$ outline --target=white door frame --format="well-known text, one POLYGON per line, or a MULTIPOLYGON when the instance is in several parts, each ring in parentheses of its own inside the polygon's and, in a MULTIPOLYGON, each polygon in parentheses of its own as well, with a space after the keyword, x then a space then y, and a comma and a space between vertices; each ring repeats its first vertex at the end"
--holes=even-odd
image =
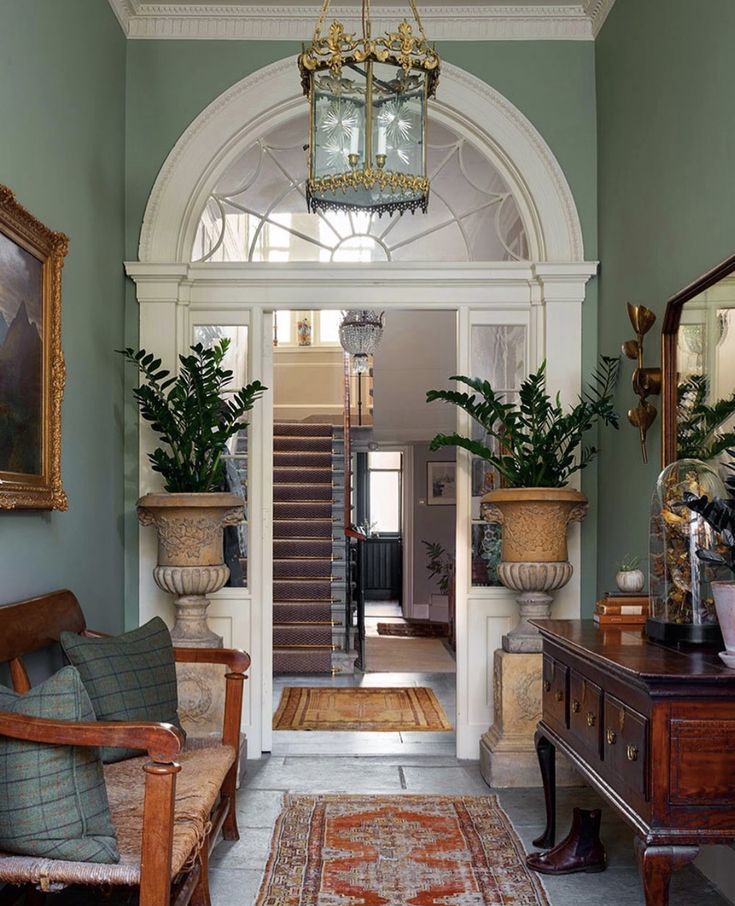
MULTIPOLYGON (((140 346, 155 349, 167 368, 175 364, 176 354, 190 343, 192 321, 206 315, 212 323, 242 323, 243 317, 250 323, 252 378, 267 375, 270 332, 263 327, 264 319, 279 308, 343 308, 347 307, 458 310, 458 366, 469 362, 470 327, 474 323, 502 323, 521 314, 529 324, 532 364, 548 359, 548 388, 569 400, 577 397, 581 384, 581 311, 586 285, 596 266, 588 263, 560 265, 517 263, 490 265, 372 265, 194 265, 133 262, 126 269, 135 282, 140 309, 140 346)), ((272 567, 272 405, 267 394, 254 411, 251 423, 250 497, 249 510, 253 563, 249 589, 226 589, 216 595, 212 610, 233 645, 248 648, 252 658, 244 720, 250 758, 270 749, 272 634, 272 567)), ((477 759, 480 738, 492 721, 492 652, 517 616, 511 594, 503 589, 470 587, 470 473, 468 457, 461 454, 458 462, 457 545, 457 756, 477 759)), ((171 601, 152 584, 151 572, 156 559, 153 533, 140 531, 140 620, 158 613, 171 618, 171 601)), ((555 613, 565 616, 579 615, 579 532, 572 533, 570 553, 577 579, 558 595, 555 613)), ((148 467, 147 456, 153 437, 145 425, 140 446, 140 493, 156 488, 156 478, 148 467)))
MULTIPOLYGON (((258 137, 304 109, 294 57, 261 69, 222 93, 192 122, 171 151, 156 180, 147 205, 139 245, 139 261, 126 264, 128 275, 135 281, 140 309, 140 345, 154 349, 168 368, 175 366, 177 353, 189 346, 193 313, 209 312, 213 318, 249 318, 253 376, 263 378, 269 367, 263 323, 274 309, 351 308, 441 309, 458 311, 458 367, 469 367, 471 324, 524 315, 529 328, 531 365, 546 359, 548 388, 573 401, 581 391, 581 309, 587 282, 596 271, 596 263, 585 261, 581 227, 574 199, 561 167, 540 133, 514 105, 487 84, 458 68, 444 63, 438 95, 429 114, 468 140, 489 159, 508 184, 523 220, 531 262, 436 264, 188 264, 196 227, 207 198, 230 163, 258 137)), ((214 607, 231 630, 231 642, 249 649, 252 659, 244 721, 251 757, 270 747, 271 579, 272 477, 269 442, 270 401, 260 401, 252 419, 250 474, 250 541, 259 546, 249 589, 220 592, 214 607)), ((473 589, 470 585, 470 468, 464 450, 458 458, 457 549, 457 755, 463 758, 478 758, 479 739, 492 720, 492 655, 503 629, 516 618, 515 604, 504 589, 473 589)), ((155 613, 170 614, 171 604, 149 578, 156 554, 151 533, 140 531, 140 619, 155 613)), ((579 613, 579 529, 571 533, 570 555, 577 577, 557 597, 555 613, 570 617, 579 613)), ((140 493, 156 486, 145 455, 153 439, 147 426, 141 426, 140 493)))

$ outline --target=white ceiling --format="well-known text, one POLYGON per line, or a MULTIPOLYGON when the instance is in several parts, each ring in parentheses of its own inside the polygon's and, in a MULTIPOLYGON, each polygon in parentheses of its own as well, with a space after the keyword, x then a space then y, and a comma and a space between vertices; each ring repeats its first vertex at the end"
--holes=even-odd
MULTIPOLYGON (((127 36, 134 39, 218 39, 305 40, 310 39, 321 3, 301 0, 233 0, 223 3, 218 0, 180 0, 164 3, 147 0, 109 0, 127 36)), ((556 0, 420 0, 419 7, 430 40, 593 40, 615 0, 569 0, 565 3, 556 0)), ((388 0, 384 3, 372 2, 373 33, 378 33, 411 13, 407 0, 388 0)), ((361 0, 334 0, 329 18, 342 18, 349 27, 355 22, 361 0)))

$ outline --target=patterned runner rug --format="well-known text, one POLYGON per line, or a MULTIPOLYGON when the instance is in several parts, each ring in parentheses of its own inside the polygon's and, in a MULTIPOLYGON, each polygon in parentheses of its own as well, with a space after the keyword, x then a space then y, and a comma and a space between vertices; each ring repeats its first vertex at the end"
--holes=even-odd
POLYGON ((280 703, 273 720, 273 730, 313 730, 410 731, 448 731, 453 729, 432 689, 423 687, 360 688, 285 687, 282 692, 280 703))
POLYGON ((471 797, 304 795, 287 794, 274 831, 269 859, 255 906, 331 906, 338 903, 342 906, 407 906, 411 904, 454 904, 458 906, 549 906, 539 879, 526 868, 523 847, 494 795, 471 797))

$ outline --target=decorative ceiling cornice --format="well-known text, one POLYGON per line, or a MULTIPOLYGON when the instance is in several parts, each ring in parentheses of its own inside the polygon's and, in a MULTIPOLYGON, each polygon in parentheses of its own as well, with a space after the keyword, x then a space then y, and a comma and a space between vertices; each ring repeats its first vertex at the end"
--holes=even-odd
MULTIPOLYGON (((126 35, 132 39, 306 40, 311 38, 318 10, 315 5, 186 4, 146 2, 142 0, 109 0, 126 35)), ((536 6, 531 3, 524 5, 423 5, 421 13, 433 41, 467 40, 594 40, 615 0, 578 0, 565 4, 536 6)), ((397 6, 377 8, 373 22, 375 31, 384 31, 405 15, 405 6, 397 6)), ((359 28, 359 8, 355 6, 339 6, 332 9, 333 15, 343 21, 348 28, 359 28)))
POLYGON ((614 4, 615 0, 583 0, 583 4, 585 12, 591 20, 594 38, 598 35, 604 23, 614 4))
POLYGON ((135 9, 132 4, 132 0, 109 0, 111 6, 122 28, 125 35, 129 37, 129 32, 130 20, 136 13, 135 9))

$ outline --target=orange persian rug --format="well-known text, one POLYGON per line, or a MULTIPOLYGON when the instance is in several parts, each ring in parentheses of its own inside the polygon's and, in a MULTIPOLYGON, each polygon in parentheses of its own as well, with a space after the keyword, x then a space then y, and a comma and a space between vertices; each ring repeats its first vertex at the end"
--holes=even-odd
POLYGON ((273 730, 300 730, 421 731, 447 731, 453 729, 441 705, 430 688, 421 687, 371 688, 285 687, 282 692, 280 703, 273 720, 273 730))
POLYGON ((526 867, 524 849, 495 796, 437 797, 411 795, 367 796, 285 794, 283 809, 276 823, 266 871, 255 906, 437 906, 441 904, 465 906, 549 906, 539 879, 526 867))

